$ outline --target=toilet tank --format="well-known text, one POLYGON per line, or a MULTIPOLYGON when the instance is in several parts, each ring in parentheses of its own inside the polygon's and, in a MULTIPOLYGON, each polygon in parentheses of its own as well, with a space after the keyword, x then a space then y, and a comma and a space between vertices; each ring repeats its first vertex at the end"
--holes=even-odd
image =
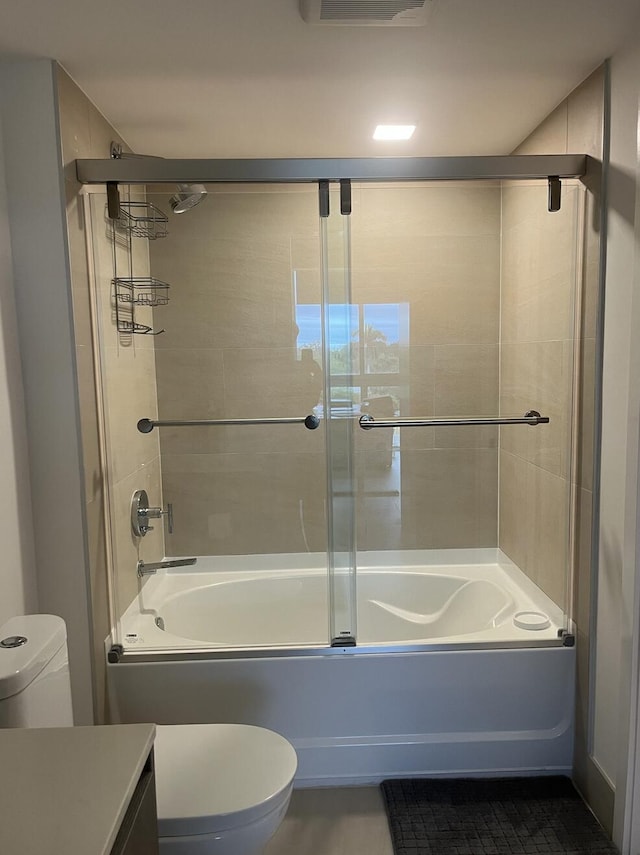
POLYGON ((14 617, 0 627, 0 727, 56 727, 73 725, 70 680, 65 622, 60 618, 52 615, 39 614, 14 617))

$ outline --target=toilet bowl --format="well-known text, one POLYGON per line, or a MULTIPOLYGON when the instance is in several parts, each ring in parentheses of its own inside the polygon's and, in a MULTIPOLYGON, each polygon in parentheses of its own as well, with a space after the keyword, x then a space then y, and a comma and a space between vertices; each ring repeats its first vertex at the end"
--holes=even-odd
POLYGON ((291 795, 298 761, 293 747, 280 735, 260 727, 230 724, 158 725, 154 750, 155 755, 159 842, 161 855, 259 855, 285 815, 291 795))
MULTIPOLYGON (((162 855, 259 855, 283 819, 290 800, 297 763, 296 752, 283 736, 263 728, 232 724, 158 725, 154 745, 159 847, 162 855)), ((30 615, 13 618, 0 627, 0 727, 61 727, 73 725, 69 668, 65 625, 60 617, 49 615, 30 615)))

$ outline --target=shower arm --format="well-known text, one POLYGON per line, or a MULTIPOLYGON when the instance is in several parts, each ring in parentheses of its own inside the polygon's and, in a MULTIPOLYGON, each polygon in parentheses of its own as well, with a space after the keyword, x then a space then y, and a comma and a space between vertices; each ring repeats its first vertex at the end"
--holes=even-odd
POLYGON ((311 414, 304 417, 278 418, 234 419, 208 420, 165 420, 157 421, 147 418, 139 420, 137 424, 138 431, 142 433, 149 433, 156 427, 207 426, 281 424, 303 424, 309 430, 314 430, 320 426, 320 419, 316 416, 311 414))
POLYGON ((150 159, 161 160, 165 160, 160 156, 150 155, 124 151, 122 145, 112 140, 110 144, 110 155, 111 159, 119 160, 122 159, 135 159, 146 160, 150 159))
POLYGON ((373 416, 366 414, 359 417, 359 425, 364 430, 370 430, 374 428, 417 427, 475 425, 504 425, 525 424, 529 425, 548 424, 550 420, 549 417, 545 417, 535 410, 530 410, 521 418, 466 418, 407 420, 400 419, 394 420, 382 420, 376 421, 373 416))

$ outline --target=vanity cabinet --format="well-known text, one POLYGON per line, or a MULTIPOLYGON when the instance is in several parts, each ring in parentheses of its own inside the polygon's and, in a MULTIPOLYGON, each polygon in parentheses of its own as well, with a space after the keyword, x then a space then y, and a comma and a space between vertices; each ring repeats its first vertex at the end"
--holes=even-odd
POLYGON ((0 800, 0 854, 5 855, 158 855, 157 820, 153 757, 154 725, 137 724, 105 726, 29 729, 12 728, 0 729, 0 767, 3 771, 4 783, 0 800))
POLYGON ((159 855, 155 785, 155 780, 152 755, 150 755, 144 768, 128 807, 111 851, 110 855, 159 855))

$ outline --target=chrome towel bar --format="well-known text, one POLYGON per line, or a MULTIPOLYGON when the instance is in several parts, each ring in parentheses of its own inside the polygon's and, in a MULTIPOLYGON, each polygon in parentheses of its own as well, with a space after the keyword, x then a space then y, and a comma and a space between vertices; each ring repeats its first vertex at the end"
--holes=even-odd
POLYGON ((521 418, 466 418, 407 420, 400 419, 394 420, 376 420, 371 416, 366 414, 361 416, 359 422, 360 427, 365 430, 376 428, 445 426, 474 425, 501 425, 524 424, 533 425, 549 423, 550 419, 541 415, 536 410, 530 410, 521 418))
POLYGON ((153 420, 145 418, 138 421, 137 426, 138 431, 142 433, 149 433, 156 427, 197 426, 242 425, 285 424, 303 424, 308 430, 315 430, 320 424, 320 419, 316 416, 311 414, 304 417, 280 418, 232 419, 210 420, 153 420))

